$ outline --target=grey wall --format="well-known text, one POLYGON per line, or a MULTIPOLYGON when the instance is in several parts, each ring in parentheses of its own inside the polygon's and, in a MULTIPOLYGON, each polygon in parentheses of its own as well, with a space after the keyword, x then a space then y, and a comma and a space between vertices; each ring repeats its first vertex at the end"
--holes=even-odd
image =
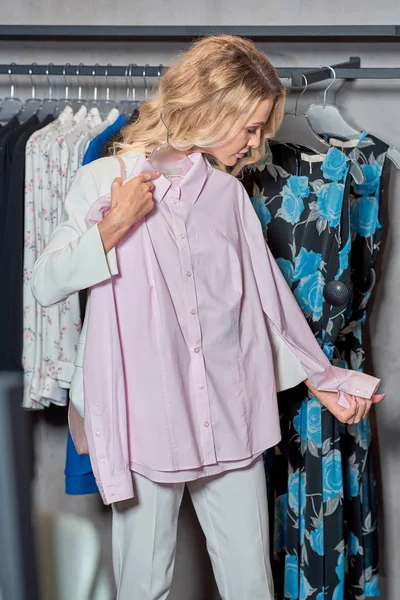
MULTIPOLYGON (((279 0, 250 0, 243 2, 220 0, 187 1, 138 0, 134 3, 118 0, 110 4, 107 0, 85 3, 74 0, 42 4, 34 0, 5 0, 2 4, 1 22, 12 24, 32 23, 43 24, 222 24, 400 24, 400 8, 397 0, 385 0, 378 3, 374 0, 351 0, 335 2, 323 0, 279 0)), ((376 374, 383 379, 387 398, 377 411, 378 430, 380 443, 380 474, 383 484, 382 509, 385 527, 382 539, 385 556, 383 561, 385 600, 400 598, 400 573, 398 567, 400 548, 400 445, 400 403, 397 398, 400 387, 400 321, 398 307, 400 283, 400 173, 394 173, 388 211, 390 218, 386 224, 387 243, 381 259, 381 275, 369 323, 372 351, 371 358, 376 374)), ((74 63, 151 64, 168 64, 180 49, 176 44, 58 43, 0 43, 0 62, 74 63)), ((105 560, 109 565, 110 551, 110 531, 109 512, 101 509, 95 497, 72 498, 63 495, 63 474, 65 451, 65 430, 43 424, 37 429, 38 473, 36 484, 36 499, 40 506, 79 513, 93 519, 101 527, 105 560)), ((385 82, 380 81, 336 84, 336 100, 356 126, 366 129, 393 144, 400 143, 400 81, 385 82)), ((400 45, 392 44, 262 44, 262 48, 276 66, 295 65, 321 65, 339 62, 354 54, 361 56, 363 66, 400 66, 400 45)), ((179 535, 178 559, 172 600, 215 600, 201 536, 195 523, 189 503, 185 503, 179 535)), ((321 94, 314 87, 312 93, 302 99, 303 106, 321 94)), ((0 82, 0 98, 8 94, 7 81, 5 77, 0 82)), ((27 92, 19 78, 17 91, 22 97, 27 92)), ((142 93, 142 83, 137 79, 138 93, 142 93)), ((88 79, 85 93, 90 96, 90 87, 88 79)))
POLYGON ((272 25, 297 24, 385 24, 397 23, 399 10, 397 0, 385 0, 378 4, 361 0, 295 0, 252 0, 245 2, 230 0, 137 0, 131 3, 124 0, 115 0, 112 4, 107 0, 97 0, 96 3, 58 0, 48 3, 42 3, 38 0, 6 0, 5 11, 2 5, 2 22, 12 24, 30 23, 35 24, 116 24, 159 25, 164 24, 223 25, 259 24, 272 25))

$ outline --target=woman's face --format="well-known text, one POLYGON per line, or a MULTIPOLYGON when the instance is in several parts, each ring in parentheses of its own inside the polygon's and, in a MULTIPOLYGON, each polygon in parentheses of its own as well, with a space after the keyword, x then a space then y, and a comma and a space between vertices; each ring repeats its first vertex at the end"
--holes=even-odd
POLYGON ((217 148, 206 149, 207 153, 212 155, 223 164, 227 166, 234 166, 238 160, 244 157, 248 152, 250 148, 255 148, 260 145, 262 128, 267 121, 273 105, 273 99, 267 99, 260 102, 257 108, 248 120, 243 124, 235 135, 217 148))

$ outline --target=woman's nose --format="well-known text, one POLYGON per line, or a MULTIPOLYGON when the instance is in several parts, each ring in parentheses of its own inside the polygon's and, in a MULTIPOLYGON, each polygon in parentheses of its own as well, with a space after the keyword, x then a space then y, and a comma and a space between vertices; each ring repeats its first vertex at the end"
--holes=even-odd
POLYGON ((257 135, 252 136, 251 140, 249 141, 248 146, 252 148, 256 148, 259 147, 261 140, 261 134, 259 133, 255 134, 257 135))

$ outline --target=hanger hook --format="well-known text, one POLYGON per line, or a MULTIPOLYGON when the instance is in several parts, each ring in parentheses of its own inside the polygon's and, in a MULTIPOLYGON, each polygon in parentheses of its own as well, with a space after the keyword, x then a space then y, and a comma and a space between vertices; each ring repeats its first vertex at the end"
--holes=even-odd
POLYGON ((96 77, 97 73, 96 69, 99 65, 97 62, 94 66, 92 73, 93 79, 93 99, 96 103, 97 102, 98 90, 97 82, 97 78, 96 77))
POLYGON ((163 105, 163 106, 160 113, 160 119, 167 131, 166 148, 169 149, 169 144, 170 132, 168 127, 164 120, 163 114, 166 107, 169 103, 167 103, 163 105))
POLYGON ((29 70, 29 75, 31 83, 31 98, 34 99, 35 99, 36 91, 36 86, 33 80, 33 72, 32 67, 36 65, 36 63, 32 63, 31 67, 29 70))
POLYGON ((298 106, 300 98, 301 98, 306 91, 308 87, 308 81, 305 74, 302 74, 302 79, 303 79, 305 83, 303 89, 299 95, 298 96, 296 100, 294 114, 296 117, 298 113, 298 106))
POLYGON ((78 101, 81 102, 82 96, 82 87, 80 81, 80 68, 84 66, 83 63, 81 63, 77 66, 76 73, 78 85, 78 101))
POLYGON ((8 74, 10 81, 10 98, 12 99, 14 98, 15 90, 15 86, 12 77, 12 67, 16 65, 16 64, 14 61, 10 66, 8 70, 8 74))
POLYGON ((336 80, 336 72, 334 68, 330 66, 323 66, 325 67, 321 67, 321 69, 330 69, 333 75, 333 79, 328 85, 324 91, 323 100, 323 108, 327 107, 326 106, 327 100, 327 94, 329 90, 334 84, 336 80))
MULTIPOLYGON (((166 144, 166 148, 169 149, 169 144, 170 132, 169 128, 166 123, 164 119, 164 111, 166 107, 170 104, 174 104, 170 102, 166 102, 168 103, 164 104, 161 110, 160 115, 160 119, 167 131, 167 137, 166 144)), ((180 110, 183 110, 178 105, 174 105, 180 110)))
POLYGON ((148 88, 146 74, 146 70, 149 65, 147 63, 143 69, 143 74, 145 90, 145 100, 147 100, 148 96, 148 88))
POLYGON ((45 72, 48 86, 48 98, 51 102, 52 98, 52 86, 50 80, 49 74, 50 68, 51 67, 53 66, 53 63, 49 63, 49 64, 47 67, 45 72))
POLYGON ((128 80, 129 66, 131 65, 128 65, 125 70, 125 76, 126 94, 126 100, 129 100, 130 90, 128 80))
POLYGON ((65 100, 68 100, 69 92, 69 87, 66 76, 66 70, 69 65, 70 67, 70 63, 66 63, 66 64, 63 68, 63 76, 65 88, 65 100))
POLYGON ((106 90, 106 99, 107 103, 109 101, 110 91, 109 85, 108 74, 109 67, 113 67, 111 63, 108 63, 105 69, 106 90))
POLYGON ((137 66, 136 62, 129 65, 129 77, 130 83, 132 87, 132 101, 135 101, 136 97, 136 91, 135 86, 133 80, 132 73, 132 69, 137 66))
POLYGON ((169 135, 170 137, 169 129, 167 125, 164 120, 163 114, 165 109, 168 104, 167 102, 166 104, 164 104, 160 112, 160 119, 167 131, 167 136, 166 147, 169 148, 169 135))

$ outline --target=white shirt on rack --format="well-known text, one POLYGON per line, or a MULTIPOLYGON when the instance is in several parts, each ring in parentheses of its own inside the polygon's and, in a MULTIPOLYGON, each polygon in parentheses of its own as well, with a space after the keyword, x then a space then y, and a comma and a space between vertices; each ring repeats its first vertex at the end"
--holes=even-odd
POLYGON ((89 128, 85 137, 83 137, 79 143, 78 150, 78 163, 81 167, 85 153, 91 141, 116 121, 120 114, 119 110, 113 107, 105 119, 100 124, 95 127, 89 127, 89 128))
POLYGON ((67 397, 66 389, 70 387, 81 326, 79 299, 78 294, 73 295, 57 306, 43 309, 35 302, 30 289, 30 279, 34 263, 46 246, 55 228, 61 221, 66 194, 82 161, 81 144, 109 126, 110 120, 102 121, 98 110, 94 108, 88 113, 83 105, 74 116, 71 108, 67 107, 55 122, 32 136, 28 142, 26 152, 25 224, 24 279, 24 334, 23 355, 24 377, 24 407, 34 409, 46 407, 51 403, 65 405, 67 397))
MULTIPOLYGON (((67 106, 54 122, 33 134, 26 144, 24 239, 23 319, 24 323, 23 352, 22 361, 24 372, 24 393, 23 404, 24 408, 39 409, 50 404, 49 398, 54 395, 53 378, 44 377, 42 362, 42 319, 47 317, 48 309, 40 309, 32 294, 30 284, 34 263, 44 248, 42 231, 44 223, 54 220, 53 212, 46 211, 46 215, 41 209, 43 194, 47 195, 47 176, 51 170, 51 162, 50 153, 43 152, 41 148, 52 135, 71 124, 73 117, 73 110, 67 106)), ((47 363, 45 373, 54 372, 54 365, 47 363)), ((63 394, 59 392, 59 402, 63 394)))

